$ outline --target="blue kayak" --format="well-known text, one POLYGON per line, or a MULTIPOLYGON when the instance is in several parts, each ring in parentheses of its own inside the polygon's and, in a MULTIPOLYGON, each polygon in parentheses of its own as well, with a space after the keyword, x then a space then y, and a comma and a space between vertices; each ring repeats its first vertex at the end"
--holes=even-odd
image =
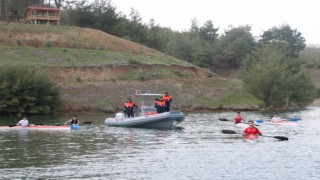
POLYGON ((79 130, 80 128, 80 126, 75 124, 73 124, 69 127, 71 127, 71 129, 75 130, 79 130))

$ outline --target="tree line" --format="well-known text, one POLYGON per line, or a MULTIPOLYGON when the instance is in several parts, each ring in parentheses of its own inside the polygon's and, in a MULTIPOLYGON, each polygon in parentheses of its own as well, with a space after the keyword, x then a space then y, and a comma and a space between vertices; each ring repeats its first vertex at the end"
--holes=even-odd
POLYGON ((199 25, 197 19, 192 19, 190 29, 181 32, 175 31, 168 27, 160 27, 153 18, 148 23, 144 23, 143 19, 138 11, 132 8, 128 17, 121 12, 117 12, 116 6, 113 5, 111 0, 96 0, 92 1, 86 0, 26 0, 22 3, 18 0, 0 0, 1 10, 1 18, 10 17, 10 15, 14 15, 18 17, 23 17, 23 9, 30 5, 35 5, 55 7, 61 8, 61 24, 64 25, 93 28, 98 29, 110 34, 136 42, 183 60, 199 66, 208 68, 214 71, 216 69, 241 69, 241 77, 245 84, 247 89, 254 95, 265 102, 267 107, 303 107, 312 102, 316 95, 316 89, 306 72, 302 68, 303 59, 299 58, 300 52, 304 50, 306 46, 306 40, 298 30, 293 28, 288 24, 284 24, 267 29, 258 37, 254 37, 251 31, 252 26, 246 25, 242 25, 237 27, 231 26, 221 34, 218 33, 219 28, 215 27, 213 20, 207 20, 203 25, 199 25))

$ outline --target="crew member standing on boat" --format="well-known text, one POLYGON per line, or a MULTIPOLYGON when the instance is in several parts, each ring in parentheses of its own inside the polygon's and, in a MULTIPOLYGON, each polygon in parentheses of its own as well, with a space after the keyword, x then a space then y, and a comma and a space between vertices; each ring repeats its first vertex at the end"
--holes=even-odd
POLYGON ((167 111, 165 109, 166 101, 164 101, 161 97, 157 99, 156 100, 155 98, 156 102, 154 107, 157 109, 157 113, 162 113, 167 111))
POLYGON ((29 126, 29 124, 28 120, 26 116, 24 116, 22 120, 21 120, 15 125, 20 126, 25 126, 23 127, 29 126))
POLYGON ((78 125, 80 122, 76 115, 74 115, 74 117, 73 115, 71 119, 66 121, 64 124, 65 126, 68 122, 69 123, 72 125, 78 125))
POLYGON ((127 117, 134 117, 134 107, 138 106, 130 99, 132 98, 128 98, 128 99, 127 103, 126 101, 124 107, 124 111, 127 115, 127 117))
POLYGON ((259 130, 258 128, 254 127, 254 122, 251 120, 249 120, 248 123, 249 127, 246 128, 243 132, 244 137, 249 139, 253 139, 258 137, 259 135, 262 136, 262 134, 259 130))
POLYGON ((237 112, 237 114, 234 118, 235 125, 236 124, 241 123, 244 119, 241 117, 240 112, 237 112))
POLYGON ((162 100, 166 101, 165 102, 165 111, 168 112, 170 111, 170 105, 172 101, 172 98, 168 93, 167 91, 163 97, 162 95, 162 100))

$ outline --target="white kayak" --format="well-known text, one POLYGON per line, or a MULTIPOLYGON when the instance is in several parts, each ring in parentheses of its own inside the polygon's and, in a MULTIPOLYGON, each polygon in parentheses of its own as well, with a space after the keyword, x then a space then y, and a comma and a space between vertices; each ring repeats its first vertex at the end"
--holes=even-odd
POLYGON ((233 125, 236 127, 239 128, 245 128, 249 127, 249 125, 245 123, 238 123, 233 125))

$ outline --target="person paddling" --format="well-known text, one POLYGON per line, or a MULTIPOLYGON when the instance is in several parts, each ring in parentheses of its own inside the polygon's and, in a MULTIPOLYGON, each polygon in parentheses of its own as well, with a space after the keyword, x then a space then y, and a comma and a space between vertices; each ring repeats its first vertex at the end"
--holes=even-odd
POLYGON ((241 123, 244 119, 243 120, 243 116, 242 118, 239 111, 238 110, 236 117, 235 115, 234 120, 235 124, 241 123))
POLYGON ((276 115, 270 120, 273 122, 281 122, 282 120, 278 114, 274 114, 276 115))
POLYGON ((24 116, 22 120, 21 120, 15 125, 20 126, 25 126, 23 127, 29 126, 29 122, 26 116, 24 116))
POLYGON ((262 136, 262 134, 259 129, 254 126, 254 122, 251 120, 249 120, 248 123, 249 127, 246 128, 243 132, 243 134, 244 138, 251 139, 255 139, 259 137, 260 136, 262 136))
POLYGON ((64 124, 64 125, 68 125, 66 124, 69 123, 72 125, 79 125, 80 122, 76 115, 74 115, 74 117, 73 115, 71 119, 66 121, 64 124))

